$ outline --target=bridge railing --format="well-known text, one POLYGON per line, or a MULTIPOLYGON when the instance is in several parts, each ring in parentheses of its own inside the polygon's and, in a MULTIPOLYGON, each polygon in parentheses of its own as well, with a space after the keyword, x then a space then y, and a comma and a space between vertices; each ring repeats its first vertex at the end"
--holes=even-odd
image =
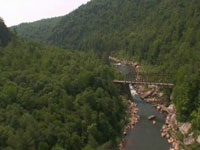
POLYGON ((127 84, 137 84, 146 85, 150 85, 165 86, 172 87, 175 85, 173 83, 169 83, 155 82, 146 82, 134 81, 128 80, 130 81, 126 80, 113 80, 114 83, 127 84))

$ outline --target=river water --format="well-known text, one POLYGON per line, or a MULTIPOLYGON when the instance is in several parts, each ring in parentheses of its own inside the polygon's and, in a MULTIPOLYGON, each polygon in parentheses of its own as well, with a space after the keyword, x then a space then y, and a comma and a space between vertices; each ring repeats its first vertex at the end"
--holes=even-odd
MULTIPOLYGON (((170 145, 168 144, 167 140, 161 137, 161 133, 160 131, 162 127, 162 126, 165 122, 165 120, 164 116, 160 113, 154 108, 153 108, 151 104, 147 103, 144 101, 137 95, 138 96, 134 96, 132 100, 138 105, 139 111, 138 113, 140 117, 140 119, 137 125, 129 132, 125 138, 126 145, 125 149, 128 150, 169 150, 170 145), (155 118, 156 123, 154 126, 151 120, 150 122, 147 118, 151 115, 156 115, 156 120, 155 118)), ((118 64, 117 64, 113 62, 111 64, 115 66, 124 76, 125 80, 135 80, 135 76, 134 69, 131 67, 126 65, 118 64)))

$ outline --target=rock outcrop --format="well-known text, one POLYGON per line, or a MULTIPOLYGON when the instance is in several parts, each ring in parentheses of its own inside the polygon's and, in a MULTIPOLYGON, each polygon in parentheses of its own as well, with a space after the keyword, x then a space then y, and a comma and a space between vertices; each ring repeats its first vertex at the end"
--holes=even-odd
POLYGON ((168 106, 168 113, 172 113, 170 114, 176 113, 176 108, 174 104, 172 104, 168 106))
POLYGON ((192 127, 192 124, 190 123, 180 123, 179 126, 179 131, 184 135, 190 134, 189 133, 192 127))
POLYGON ((195 143, 195 140, 192 135, 186 138, 184 138, 184 145, 187 146, 191 145, 195 143))

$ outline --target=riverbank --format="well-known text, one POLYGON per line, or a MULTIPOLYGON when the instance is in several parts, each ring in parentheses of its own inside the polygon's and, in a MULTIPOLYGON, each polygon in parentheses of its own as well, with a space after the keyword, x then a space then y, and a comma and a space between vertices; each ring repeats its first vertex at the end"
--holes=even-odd
POLYGON ((162 138, 166 138, 169 144, 171 144, 170 150, 180 150, 180 143, 181 143, 176 136, 178 131, 178 122, 176 118, 176 109, 174 105, 175 104, 172 104, 167 107, 166 103, 164 101, 164 93, 160 91, 159 87, 157 86, 146 86, 148 87, 140 86, 135 86, 135 88, 138 93, 141 97, 141 98, 147 102, 152 104, 152 106, 165 116, 165 123, 162 127, 161 132, 161 136, 162 138))
MULTIPOLYGON (((165 115, 165 123, 162 128, 161 131, 161 136, 162 138, 166 138, 169 144, 171 144, 170 150, 192 150, 197 148, 200 143, 200 135, 195 136, 194 132, 192 130, 192 124, 189 122, 178 122, 177 117, 177 113, 175 105, 172 103, 169 106, 166 102, 164 92, 160 91, 160 87, 152 85, 147 86, 139 85, 141 86, 136 86, 134 87, 143 100, 147 102, 153 104, 151 105, 161 113, 165 115)), ((138 75, 141 67, 137 67, 136 71, 138 75)), ((141 79, 143 77, 141 77, 137 75, 137 79, 141 79)), ((171 97, 170 98, 171 103, 174 99, 171 97)))
MULTIPOLYGON (((119 150, 125 150, 125 144, 126 146, 125 137, 129 131, 133 129, 138 122, 139 121, 139 117, 138 113, 139 109, 137 108, 137 104, 130 100, 128 100, 128 108, 127 112, 131 115, 130 116, 128 120, 129 121, 127 125, 124 129, 123 134, 123 138, 120 144, 119 145, 119 150)), ((127 100, 124 98, 122 98, 122 99, 125 104, 127 100)))
MULTIPOLYGON (((136 102, 135 104, 132 100, 126 100, 123 96, 122 99, 125 104, 128 101, 128 108, 127 112, 129 115, 128 123, 124 129, 123 132, 123 137, 119 145, 119 150, 125 150, 126 143, 125 138, 128 132, 132 130, 138 122, 140 118, 138 114, 139 109, 138 108, 136 102)), ((139 63, 134 63, 127 61, 123 61, 118 59, 114 57, 109 56, 109 60, 113 61, 117 63, 122 63, 120 64, 128 65, 136 67, 138 64, 139 63)))

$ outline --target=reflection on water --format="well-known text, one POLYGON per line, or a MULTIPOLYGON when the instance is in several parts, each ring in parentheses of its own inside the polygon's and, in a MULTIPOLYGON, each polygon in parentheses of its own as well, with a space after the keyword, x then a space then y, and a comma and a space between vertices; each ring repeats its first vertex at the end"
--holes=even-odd
MULTIPOLYGON (((166 139, 161 138, 161 133, 160 131, 165 120, 163 115, 153 108, 151 104, 144 102, 146 101, 141 100, 139 96, 134 96, 133 101, 138 104, 140 120, 133 130, 130 131, 127 135, 125 139, 126 139, 126 150, 168 150, 169 148, 169 144, 168 144, 166 139), (155 122, 156 120, 156 125, 153 125, 152 121, 149 121, 148 118, 151 114, 156 116, 155 122)), ((120 64, 114 66, 124 75, 126 80, 135 80, 135 76, 134 69, 129 66, 123 65, 118 65, 120 64)), ((113 61, 111 64, 114 65, 113 61)))

